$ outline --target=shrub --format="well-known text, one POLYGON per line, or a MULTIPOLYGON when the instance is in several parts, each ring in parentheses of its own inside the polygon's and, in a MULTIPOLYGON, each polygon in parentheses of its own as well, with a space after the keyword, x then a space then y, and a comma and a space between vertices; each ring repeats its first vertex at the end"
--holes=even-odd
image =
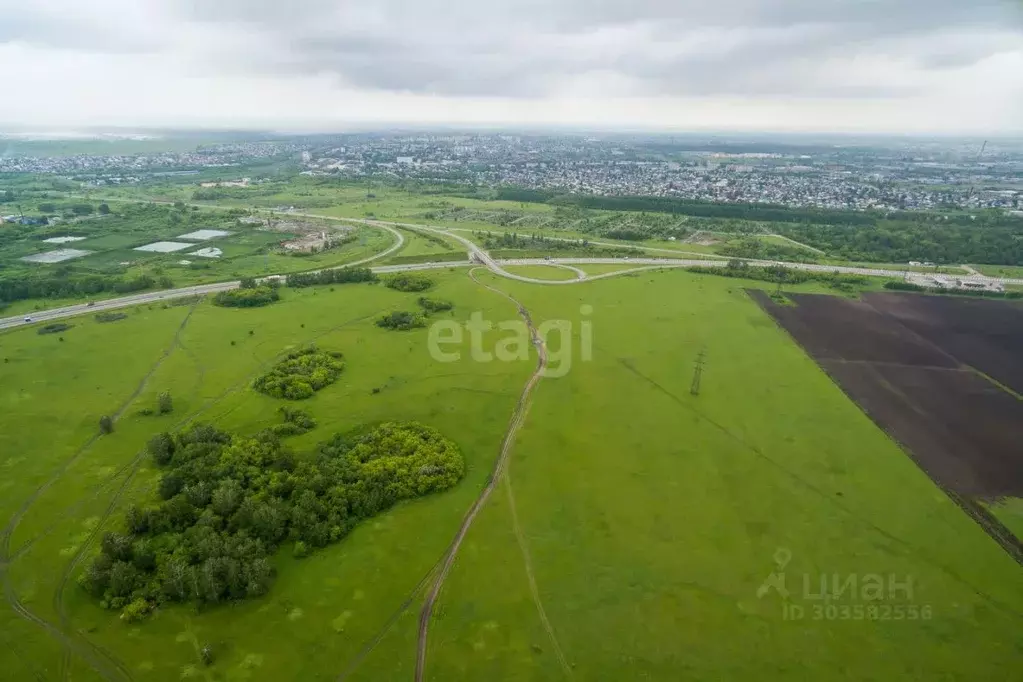
POLYGON ((261 285, 250 288, 241 288, 219 292, 213 298, 213 304, 223 307, 259 307, 271 304, 279 300, 280 296, 278 288, 267 285, 261 285))
POLYGON ((162 415, 171 413, 173 410, 173 402, 169 392, 162 392, 158 397, 158 412, 162 415))
POLYGON ((301 409, 284 406, 279 409, 279 413, 282 415, 283 423, 274 426, 270 429, 273 434, 279 437, 284 437, 296 435, 300 435, 309 431, 316 427, 317 423, 313 417, 301 409))
POLYGON ((432 299, 425 297, 421 297, 417 300, 420 306, 429 313, 434 313, 452 310, 455 306, 449 301, 437 299, 432 299))
POLYGON ((152 605, 143 599, 135 599, 125 607, 120 617, 125 623, 134 623, 143 620, 148 616, 152 609, 152 605))
POLYGON ((72 329, 73 325, 62 323, 51 323, 40 328, 37 332, 39 335, 56 334, 72 329))
POLYGON ((309 398, 316 392, 336 381, 344 368, 343 356, 340 352, 318 350, 314 347, 290 352, 268 372, 255 380, 253 385, 256 390, 276 398, 299 400, 309 398))
POLYGON ((99 423, 99 429, 102 434, 109 434, 113 432, 114 428, 113 419, 109 416, 105 415, 100 418, 99 423))
POLYGON ((406 331, 426 326, 426 321, 424 316, 417 313, 405 311, 396 311, 384 316, 377 320, 377 326, 388 329, 402 331, 406 331))
POLYGON ((430 289, 434 284, 433 280, 421 275, 403 273, 389 277, 385 281, 385 285, 389 288, 405 292, 422 292, 430 289))
POLYGON ((127 313, 113 312, 102 312, 95 315, 96 321, 100 323, 109 323, 118 321, 128 317, 127 313))
POLYGON ((295 542, 293 550, 293 556, 300 559, 308 556, 309 552, 308 547, 305 542, 300 540, 295 542))

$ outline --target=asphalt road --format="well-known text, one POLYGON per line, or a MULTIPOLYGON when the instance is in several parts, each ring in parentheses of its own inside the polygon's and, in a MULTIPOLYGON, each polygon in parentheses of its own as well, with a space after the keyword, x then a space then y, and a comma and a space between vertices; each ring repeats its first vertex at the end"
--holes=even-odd
MULTIPOLYGON (((396 227, 434 234, 456 240, 465 246, 468 256, 467 261, 381 266, 370 268, 378 274, 464 266, 480 264, 502 277, 525 282, 549 285, 563 285, 616 276, 628 271, 658 267, 725 267, 727 260, 662 258, 571 258, 496 260, 470 240, 448 230, 425 225, 351 218, 340 218, 301 213, 290 213, 298 216, 330 219, 379 227, 391 233, 397 239, 389 248, 377 254, 340 267, 357 267, 393 254, 404 245, 405 238, 396 227), (615 264, 636 266, 628 270, 570 280, 543 280, 515 274, 504 270, 503 265, 541 265, 545 264, 572 266, 588 264, 615 264)), ((27 315, 0 318, 0 330, 104 311, 150 304, 190 296, 211 294, 240 287, 240 280, 142 293, 129 296, 33 312, 27 315)), ((794 269, 818 272, 828 272, 900 279, 905 276, 905 271, 772 261, 746 261, 753 266, 781 265, 794 269)), ((980 276, 959 277, 964 281, 995 281, 1004 284, 1023 285, 1023 279, 991 278, 980 276)), ((283 274, 262 279, 287 280, 283 274)))

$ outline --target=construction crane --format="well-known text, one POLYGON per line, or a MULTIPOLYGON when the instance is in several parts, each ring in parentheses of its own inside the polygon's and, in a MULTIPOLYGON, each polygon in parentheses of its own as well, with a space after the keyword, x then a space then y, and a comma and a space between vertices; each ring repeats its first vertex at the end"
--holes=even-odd
MULTIPOLYGON (((975 159, 975 165, 979 164, 981 158, 986 148, 987 140, 985 140, 982 145, 975 159)), ((974 193, 975 187, 975 182, 970 188, 968 193, 968 197, 972 197, 974 193)), ((973 177, 976 179, 976 176, 973 177)))

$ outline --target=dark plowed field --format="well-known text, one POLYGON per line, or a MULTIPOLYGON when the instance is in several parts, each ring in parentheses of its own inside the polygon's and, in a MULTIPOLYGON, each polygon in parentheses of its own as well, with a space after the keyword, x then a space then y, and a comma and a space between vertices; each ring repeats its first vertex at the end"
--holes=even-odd
POLYGON ((1023 395, 1023 305, 1011 302, 980 299, 964 299, 936 296, 910 296, 891 294, 867 294, 864 298, 873 308, 898 321, 963 363, 977 369, 1018 393, 1023 395))
POLYGON ((867 294, 861 302, 827 295, 789 295, 794 306, 779 306, 761 291, 750 291, 752 297, 770 313, 872 419, 904 447, 924 470, 945 488, 967 497, 1023 496, 1023 401, 976 372, 973 367, 1018 392, 1023 392, 1023 307, 1014 303, 986 300, 963 300, 907 294, 867 294))
POLYGON ((1023 460, 1019 451, 1019 431, 1023 426, 1023 403, 971 370, 940 370, 902 365, 852 363, 824 360, 821 365, 880 427, 910 451, 911 456, 939 483, 965 496, 976 497, 1016 495, 1023 491, 1023 460))

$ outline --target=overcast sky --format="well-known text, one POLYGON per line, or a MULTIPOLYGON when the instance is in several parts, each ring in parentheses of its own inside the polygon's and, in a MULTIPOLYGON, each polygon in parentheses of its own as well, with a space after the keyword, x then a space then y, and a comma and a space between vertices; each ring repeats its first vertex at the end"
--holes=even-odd
POLYGON ((289 130, 342 130, 350 124, 556 125, 614 129, 820 131, 966 133, 1023 133, 1023 0, 451 0, 0 0, 0 126, 232 127, 289 130))

